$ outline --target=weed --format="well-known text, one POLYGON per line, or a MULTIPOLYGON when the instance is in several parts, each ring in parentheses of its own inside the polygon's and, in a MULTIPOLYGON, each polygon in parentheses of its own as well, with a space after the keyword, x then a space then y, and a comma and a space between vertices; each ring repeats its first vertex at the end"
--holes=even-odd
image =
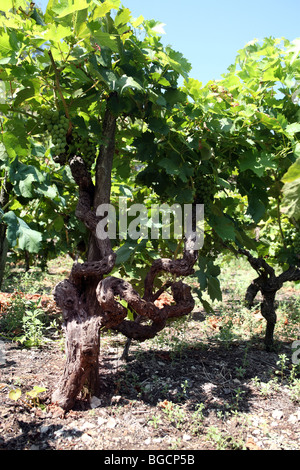
POLYGON ((203 422, 205 417, 204 416, 203 409, 204 411, 205 405, 202 403, 200 403, 196 408, 191 417, 191 432, 194 434, 198 434, 202 428, 203 422))
POLYGON ((246 369, 241 366, 239 367, 237 367, 235 368, 237 377, 242 378, 240 379, 244 378, 244 377, 246 373, 246 369))
POLYGON ((150 424, 155 428, 153 429, 157 429, 160 424, 162 424, 162 422, 160 416, 158 416, 154 415, 148 422, 150 424))
POLYGON ((176 438, 178 439, 173 440, 171 445, 170 446, 170 450, 176 450, 181 448, 181 444, 182 444, 181 438, 176 438))
POLYGON ((210 441, 216 446, 216 450, 225 450, 229 449, 234 450, 243 450, 245 449, 245 445, 242 440, 236 440, 234 437, 227 435, 224 436, 220 430, 214 426, 210 426, 207 431, 207 435, 206 436, 208 441, 210 441))
POLYGON ((291 400, 296 403, 300 403, 300 379, 294 379, 293 383, 289 386, 291 400))
POLYGON ((1 329, 10 337, 27 347, 39 347, 44 341, 43 335, 45 327, 45 315, 43 310, 39 308, 39 304, 25 298, 20 293, 16 293, 12 298, 11 304, 8 309, 8 310, 1 320, 1 329))
POLYGON ((44 341, 43 331, 45 327, 42 318, 44 314, 43 310, 39 308, 35 308, 32 310, 26 310, 22 320, 23 335, 13 338, 17 341, 27 347, 38 347, 42 345, 44 341))
POLYGON ((275 371, 276 374, 281 376, 281 381, 282 381, 285 375, 285 372, 288 366, 287 363, 288 359, 286 355, 285 354, 281 354, 280 356, 279 354, 279 361, 276 362, 276 364, 279 368, 280 369, 275 371))
POLYGON ((1 330, 8 335, 14 335, 20 333, 22 330, 23 325, 22 320, 23 322, 24 311, 26 307, 26 302, 25 304, 24 298, 16 293, 11 299, 11 304, 8 308, 6 313, 1 317, 0 324, 1 330))
POLYGON ((180 401, 186 399, 188 395, 188 391, 190 387, 188 380, 186 380, 180 385, 181 389, 182 390, 178 390, 176 394, 176 398, 180 401))
POLYGON ((234 441, 233 437, 229 436, 223 436, 222 432, 218 428, 214 426, 210 426, 207 431, 206 437, 208 441, 209 441, 214 445, 216 446, 216 450, 225 450, 231 448, 234 441))
POLYGON ((172 402, 164 402, 163 410, 166 416, 173 426, 174 426, 178 429, 181 429, 186 420, 186 416, 183 408, 179 405, 172 402))
POLYGON ((45 407, 40 401, 40 394, 46 391, 46 389, 42 387, 34 386, 32 390, 26 392, 25 397, 22 397, 22 390, 19 388, 17 388, 10 390, 9 395, 9 399, 14 400, 12 401, 18 402, 24 406, 32 408, 33 407, 38 407, 44 411, 45 407))
POLYGON ((252 379, 253 386, 254 385, 258 390, 260 395, 264 397, 270 396, 271 395, 275 392, 277 392, 280 388, 280 386, 277 379, 276 378, 272 379, 267 382, 261 382, 261 380, 257 377, 256 377, 252 379))
POLYGON ((239 409, 241 404, 243 400, 243 396, 246 392, 239 387, 238 388, 234 390, 235 394, 233 398, 233 408, 234 410, 238 410, 239 409))
POLYGON ((218 335, 219 340, 223 343, 224 343, 226 349, 228 349, 230 346, 234 338, 233 327, 233 322, 231 318, 228 320, 223 322, 222 326, 218 335))
POLYGON ((299 366, 300 364, 292 364, 289 377, 289 382, 292 383, 297 379, 297 377, 300 373, 300 368, 299 366))

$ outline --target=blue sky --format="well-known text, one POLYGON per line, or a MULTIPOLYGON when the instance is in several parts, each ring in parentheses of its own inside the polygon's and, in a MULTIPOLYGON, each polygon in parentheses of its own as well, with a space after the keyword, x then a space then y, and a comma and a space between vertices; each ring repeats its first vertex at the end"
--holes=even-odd
MULTIPOLYGON (((290 40, 300 37, 300 0, 254 0, 250 1, 238 0, 215 1, 199 0, 123 0, 123 5, 131 10, 133 17, 143 15, 145 19, 154 19, 165 23, 163 42, 166 45, 170 44, 174 49, 181 52, 189 61, 192 65, 191 76, 204 83, 212 79, 219 79, 221 76, 234 61, 238 50, 244 47, 246 43, 256 38, 261 39, 265 37, 284 37, 290 40)), ((47 0, 35 0, 42 8, 47 4, 47 0)))

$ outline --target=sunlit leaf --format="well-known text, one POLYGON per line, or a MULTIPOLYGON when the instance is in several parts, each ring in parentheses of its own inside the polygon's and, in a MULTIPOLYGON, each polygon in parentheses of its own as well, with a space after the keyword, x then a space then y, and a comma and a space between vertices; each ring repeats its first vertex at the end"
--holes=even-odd
POLYGON ((14 389, 9 392, 9 399, 14 400, 12 401, 16 401, 21 397, 22 393, 21 389, 17 388, 18 389, 14 389))
POLYGON ((284 176, 283 175, 282 181, 285 183, 290 183, 300 178, 300 158, 298 158, 294 164, 292 164, 284 176))
POLYGON ((293 218, 296 220, 300 220, 300 178, 299 178, 285 184, 282 191, 284 196, 281 207, 283 213, 285 213, 289 218, 293 218))

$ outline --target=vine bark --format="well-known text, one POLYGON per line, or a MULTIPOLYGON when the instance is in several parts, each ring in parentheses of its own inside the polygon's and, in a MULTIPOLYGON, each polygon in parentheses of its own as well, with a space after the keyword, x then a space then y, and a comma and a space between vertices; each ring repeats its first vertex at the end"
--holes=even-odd
POLYGON ((96 181, 94 185, 90 174, 81 158, 77 156, 70 158, 69 163, 73 177, 78 186, 79 195, 76 216, 84 222, 90 233, 90 238, 87 261, 83 263, 74 263, 69 278, 58 284, 54 291, 54 298, 62 311, 66 341, 66 364, 59 384, 52 396, 52 401, 66 410, 72 408, 83 387, 92 395, 97 394, 99 383, 98 365, 100 345, 100 330, 111 329, 123 333, 127 338, 142 341, 153 337, 164 328, 168 319, 188 314, 193 310, 194 302, 190 287, 177 279, 168 282, 155 292, 154 281, 158 274, 162 272, 170 273, 176 278, 193 274, 198 254, 193 248, 192 238, 185 240, 183 259, 158 259, 154 261, 145 279, 143 296, 139 295, 128 282, 109 275, 114 266, 116 258, 109 239, 101 240, 97 237, 96 229, 99 220, 96 209, 101 204, 110 202, 111 174, 115 145, 116 118, 107 109, 103 125, 103 135, 104 143, 101 147, 96 166, 96 181), (170 288, 175 303, 159 309, 154 302, 165 288, 170 288), (135 320, 127 320, 128 308, 135 313, 135 320), (120 298, 127 302, 127 308, 120 303, 120 298))
POLYGON ((267 323, 266 327, 265 340, 266 350, 272 350, 274 343, 274 331, 277 320, 276 309, 276 294, 282 287, 285 282, 300 280, 300 268, 293 266, 289 267, 286 271, 277 276, 274 269, 262 258, 255 258, 246 250, 240 249, 239 253, 245 255, 253 269, 260 275, 252 281, 247 290, 245 298, 248 307, 253 307, 255 298, 260 291, 262 295, 261 308, 261 313, 267 323))

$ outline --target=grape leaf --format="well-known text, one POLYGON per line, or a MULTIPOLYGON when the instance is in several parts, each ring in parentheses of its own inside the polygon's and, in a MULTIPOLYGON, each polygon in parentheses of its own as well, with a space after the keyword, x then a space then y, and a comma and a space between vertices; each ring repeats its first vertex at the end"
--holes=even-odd
POLYGON ((207 290, 210 297, 212 301, 217 300, 222 301, 222 294, 220 286, 220 282, 217 278, 210 276, 207 280, 207 290))
POLYGON ((170 128, 169 127, 163 119, 153 117, 149 119, 148 123, 149 129, 153 131, 153 132, 157 132, 161 134, 166 135, 170 132, 170 128))
POLYGON ((290 167, 282 179, 283 182, 285 183, 282 189, 283 195, 282 208, 282 212, 286 214, 289 218, 300 219, 300 158, 298 158, 294 164, 290 166, 290 167))
POLYGON ((293 163, 283 177, 282 180, 284 183, 290 183, 294 181, 299 178, 300 178, 300 158, 298 158, 294 164, 293 163))
POLYGON ((9 174, 10 181, 14 184, 14 189, 16 194, 28 198, 33 198, 34 194, 33 182, 43 183, 44 179, 43 175, 38 169, 31 165, 27 165, 22 163, 16 158, 10 165, 9 174))
POLYGON ((174 160, 176 159, 163 158, 158 162, 159 166, 163 167, 169 175, 178 175, 180 170, 178 166, 178 161, 174 160))
POLYGON ((240 165, 240 169, 242 172, 250 169, 260 177, 263 176, 266 169, 274 168, 275 169, 277 168, 277 164, 276 164, 274 155, 270 154, 266 152, 256 152, 250 151, 252 152, 246 152, 244 157, 241 160, 240 165))
POLYGON ((52 10, 56 13, 57 13, 57 18, 62 18, 70 14, 83 9, 87 8, 89 5, 87 1, 85 0, 61 0, 61 2, 60 3, 56 2, 57 3, 52 6, 52 10))
POLYGON ((117 82, 117 89, 119 89, 121 94, 123 93, 126 88, 135 89, 142 91, 143 89, 143 87, 135 80, 131 77, 129 77, 125 75, 123 75, 117 82))
POLYGON ((300 123, 292 123, 285 128, 285 132, 289 137, 293 137, 294 135, 295 134, 300 132, 300 123))
POLYGON ((37 253, 40 248, 40 243, 42 239, 42 234, 36 230, 32 230, 23 220, 16 216, 13 211, 9 211, 3 216, 3 220, 7 225, 7 237, 9 244, 13 247, 17 247, 23 250, 26 250, 32 253, 37 253))
POLYGON ((134 252, 136 248, 137 243, 135 243, 131 241, 127 241, 118 249, 116 253, 117 255, 116 261, 116 265, 119 265, 124 263, 129 260, 129 259, 134 252))
POLYGON ((114 22, 117 29, 119 29, 123 26, 130 22, 131 18, 131 13, 129 9, 127 8, 120 10, 119 11, 116 16, 114 22))
POLYGON ((213 222, 214 229, 216 232, 224 241, 229 240, 235 240, 235 229, 233 223, 227 217, 212 215, 211 218, 213 222))
POLYGON ((93 19, 100 18, 104 16, 111 11, 112 8, 118 9, 120 5, 120 0, 105 0, 107 1, 103 1, 102 4, 101 4, 95 8, 93 16, 93 19))
POLYGON ((107 33, 100 31, 94 31, 92 35, 92 36, 97 43, 100 47, 104 46, 109 48, 114 52, 118 52, 118 44, 117 37, 118 36, 107 33))
POLYGON ((293 218, 296 220, 300 220, 300 176, 298 179, 294 179, 293 181, 285 183, 285 184, 282 190, 284 196, 282 203, 282 212, 286 214, 289 218, 293 218))

